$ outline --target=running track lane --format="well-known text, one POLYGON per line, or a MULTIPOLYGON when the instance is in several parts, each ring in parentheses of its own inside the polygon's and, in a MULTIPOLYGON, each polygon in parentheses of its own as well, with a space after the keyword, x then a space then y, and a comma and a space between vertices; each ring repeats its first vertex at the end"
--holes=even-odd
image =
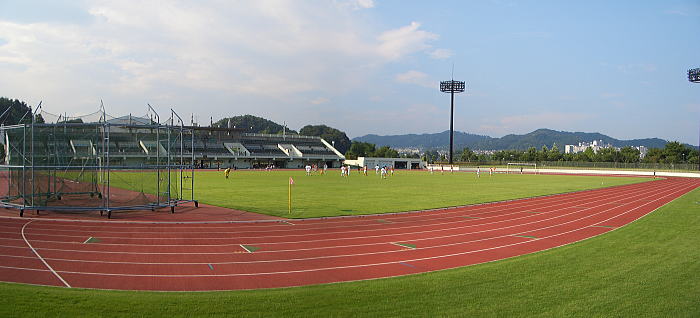
POLYGON ((539 251, 575 242, 608 232, 642 217, 674 199, 700 186, 700 179, 669 178, 645 183, 552 196, 414 213, 314 220, 292 220, 288 222, 152 224, 4 218, 0 218, 0 281, 71 287, 136 290, 194 291, 272 288, 379 278, 426 272, 493 261, 539 251))

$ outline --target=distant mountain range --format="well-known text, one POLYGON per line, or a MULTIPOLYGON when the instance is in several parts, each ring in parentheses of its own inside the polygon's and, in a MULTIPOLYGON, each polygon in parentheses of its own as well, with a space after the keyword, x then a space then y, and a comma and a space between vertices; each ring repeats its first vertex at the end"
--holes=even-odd
MULTIPOLYGON (((455 131, 454 136, 455 149, 468 147, 474 150, 501 150, 514 149, 525 150, 531 147, 540 148, 545 145, 550 148, 555 144, 563 153, 564 145, 571 144, 576 145, 580 142, 590 142, 594 140, 601 140, 616 147, 633 146, 644 146, 650 148, 663 148, 668 141, 657 138, 653 138, 626 140, 619 140, 600 133, 569 132, 546 129, 539 129, 527 134, 521 135, 511 134, 498 138, 455 131)), ((386 145, 395 148, 417 148, 424 149, 445 148, 449 147, 449 130, 443 132, 430 134, 413 134, 382 136, 371 134, 351 139, 355 141, 367 142, 382 146, 386 145)))

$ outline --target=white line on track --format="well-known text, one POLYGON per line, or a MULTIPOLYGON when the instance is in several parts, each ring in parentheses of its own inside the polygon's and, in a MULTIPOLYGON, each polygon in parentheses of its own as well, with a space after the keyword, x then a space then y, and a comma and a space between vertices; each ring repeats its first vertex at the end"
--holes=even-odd
POLYGON ((46 267, 61 281, 66 287, 71 288, 71 285, 67 282, 48 264, 34 248, 31 244, 27 239, 25 233, 26 226, 33 222, 33 220, 30 220, 22 226, 21 233, 22 236, 25 242, 39 259, 43 262, 46 267))
MULTIPOLYGON (((212 274, 195 274, 187 275, 165 274, 132 274, 110 273, 79 272, 67 271, 60 271, 64 273, 84 275, 109 276, 132 277, 227 277, 260 276, 303 273, 355 268, 397 264, 401 262, 414 262, 438 259, 465 255, 492 250, 535 242, 540 240, 528 240, 522 242, 476 250, 449 254, 436 256, 405 260, 377 263, 352 265, 288 271, 271 272, 251 273, 212 274)), ((567 234, 586 229, 587 227, 583 227, 568 231, 547 236, 540 238, 542 240, 567 234)), ((608 232, 608 231, 580 240, 569 242, 541 250, 539 252, 592 238, 608 232)), ((598 223, 606 222, 613 219, 656 201, 660 200, 660 198, 621 214, 615 216, 598 223)), ((656 209, 644 214, 646 215, 656 210, 656 209)), ((505 259, 512 257, 506 257, 505 259)), ((491 262, 498 260, 492 260, 491 262)))
POLYGON ((239 244, 239 246, 249 253, 252 253, 252 251, 251 251, 243 245, 241 244, 239 244))
MULTIPOLYGON (((120 254, 180 254, 178 253, 168 253, 150 252, 146 253, 136 252, 102 251, 89 251, 73 250, 49 248, 38 248, 44 250, 84 252, 91 253, 120 254)), ((313 248, 299 249, 289 250, 263 251, 263 253, 288 252, 293 251, 312 250, 331 249, 341 247, 347 247, 371 245, 376 243, 370 243, 368 244, 360 244, 341 246, 332 246, 313 248)), ((214 246, 218 247, 225 246, 235 246, 240 244, 222 244, 218 245, 205 245, 208 246, 214 246)), ((452 235, 437 237, 425 238, 428 239, 434 239, 438 238, 460 236, 459 235, 452 235)), ((221 253, 183 253, 186 254, 223 254, 221 253)), ((53 243, 53 241, 34 240, 37 242, 48 242, 53 243)), ((653 189, 656 195, 658 195, 658 189, 653 189)), ((111 244, 114 245, 134 245, 132 244, 111 244)), ((434 230, 432 231, 423 231, 426 232, 436 232, 441 230, 434 230)), ((203 245, 186 245, 189 246, 205 246, 203 245)), ((540 222, 538 221, 527 223, 527 224, 540 222)), ((170 245, 156 245, 161 247, 170 245)), ((497 222, 492 222, 490 224, 499 223, 497 222)), ((479 231, 477 233, 486 232, 484 231, 479 231)), ((288 242, 277 242, 280 243, 290 243, 288 242)), ((392 235, 383 235, 387 237, 392 235)), ((486 224, 481 224, 478 226, 485 225, 486 224)), ((502 229, 504 228, 499 228, 494 230, 502 229)), ((630 198, 627 195, 626 198, 630 198)), ((269 244, 275 244, 274 242, 269 244)), ((181 244, 176 246, 182 246, 181 244)), ((149 245, 152 246, 157 246, 155 245, 149 245)), ((620 196, 618 192, 618 197, 620 196)))
MULTIPOLYGON (((231 238, 211 237, 205 237, 189 238, 193 240, 232 239, 239 240, 260 238, 259 234, 254 236, 248 236, 231 238)), ((182 237, 167 238, 149 237, 128 237, 128 239, 135 240, 178 240, 182 237)), ((378 228, 371 230, 359 230, 332 232, 333 234, 354 233, 367 233, 371 231, 384 231, 385 229, 378 228)), ((431 223, 430 226, 437 226, 445 224, 458 223, 464 223, 460 216, 455 216, 451 217, 444 217, 438 219, 447 219, 456 218, 460 221, 435 223, 431 223)), ((482 217, 481 220, 502 217, 510 215, 523 213, 519 210, 512 213, 500 214, 488 217, 482 217)), ((274 236, 266 235, 265 238, 273 238, 307 236, 307 234, 293 234, 289 235, 280 235, 274 236)), ((567 201, 558 200, 558 204, 548 205, 549 209, 556 206, 563 206, 566 208, 571 208, 567 201)), ((424 228, 427 224, 418 224, 409 226, 396 227, 392 229, 396 229, 424 228)), ((47 236, 70 237, 84 237, 84 235, 43 234, 47 236)), ((519 209, 523 209, 534 204, 528 204, 523 206, 505 207, 504 210, 519 209)), ((147 233, 163 233, 161 232, 117 232, 124 234, 147 233)), ((102 236, 103 238, 122 239, 125 237, 119 236, 102 236)), ((141 244, 125 244, 103 243, 106 245, 143 245, 141 244)), ((620 197, 620 192, 616 193, 612 193, 607 197, 620 197)), ((595 193, 594 197, 600 200, 606 197, 595 193)), ((455 228, 439 229, 434 231, 450 230, 464 227, 457 227, 455 228)), ((284 242, 282 243, 291 243, 310 242, 308 241, 284 242)), ((525 216, 518 218, 510 219, 511 221, 516 219, 527 218, 531 216, 525 216)), ((205 245, 208 246, 223 246, 228 244, 218 244, 216 245, 205 245)), ((498 223, 497 222, 478 224, 479 226, 487 224, 498 223)), ((632 189, 630 192, 637 193, 638 189, 632 189)), ((431 231, 412 232, 410 233, 425 233, 431 231)), ((279 244, 279 242, 271 243, 258 243, 261 244, 279 244)), ((268 234, 276 231, 264 231, 262 232, 268 234)), ((54 242, 49 240, 35 240, 45 242, 54 242)), ((542 202, 535 202, 534 205, 542 205, 542 202)), ((484 213, 493 213, 498 211, 485 211, 484 213)), ((157 246, 172 246, 174 245, 162 244, 157 246)), ((204 232, 183 232, 186 233, 206 233, 204 232)), ((63 231, 74 232, 70 230, 55 230, 58 231, 63 231)), ((577 198, 577 202, 580 200, 585 198, 577 198)), ((112 231, 104 231, 104 233, 109 233, 112 231)), ((178 234, 184 233, 177 230, 178 234)), ((212 232, 215 233, 227 233, 225 232, 212 232)), ((150 244, 146 246, 156 246, 150 244)), ((331 234, 331 232, 322 234, 331 234)), ((260 232, 251 232, 254 233, 262 233, 260 232)), ((62 242, 65 243, 73 243, 71 242, 62 242)), ((621 201, 619 200, 613 202, 621 201)))
MULTIPOLYGON (((614 188, 624 189, 642 184, 642 183, 629 184, 603 188, 591 189, 561 193, 548 194, 539 196, 511 199, 507 200, 474 204, 413 211, 363 215, 341 216, 336 217, 303 219, 296 220, 299 221, 317 221, 322 219, 328 222, 323 222, 323 229, 335 227, 328 227, 328 223, 337 223, 354 222, 357 220, 372 220, 378 217, 392 217, 392 221, 397 220, 394 216, 400 215, 402 219, 422 218, 429 215, 442 216, 446 214, 462 213, 462 210, 471 208, 482 209, 488 208, 500 204, 509 204, 510 208, 514 208, 510 203, 519 201, 525 203, 534 199, 551 199, 556 200, 558 196, 564 195, 585 194, 589 192, 614 188)), ((280 220, 259 220, 255 221, 167 221, 163 222, 155 221, 110 221, 111 226, 124 225, 120 228, 142 228, 151 229, 153 224, 164 225, 173 225, 173 229, 178 230, 185 228, 203 228, 201 227, 192 227, 186 225, 226 225, 237 224, 250 225, 250 227, 261 227, 265 229, 269 229, 269 225, 276 223, 281 223, 280 220)), ((97 226, 102 226, 107 222, 103 221, 80 220, 70 219, 46 219, 42 218, 41 220, 48 221, 57 221, 51 226, 80 227, 88 227, 93 228, 97 226), (92 223, 96 225, 78 225, 77 224, 92 223)), ((17 217, 0 217, 7 220, 21 219, 17 217)), ((340 227, 359 226, 356 224, 352 224, 347 226, 337 226, 340 227)), ((312 225, 320 223, 303 224, 306 225, 312 225)), ((377 224, 364 224, 368 226, 377 224)))
MULTIPOLYGON (((384 251, 380 252, 375 252, 355 254, 337 255, 314 257, 291 259, 281 259, 269 260, 247 261, 218 262, 210 264, 217 264, 221 265, 228 264, 240 264, 263 263, 286 262, 345 257, 374 255, 379 254, 394 253, 398 251, 384 251)), ((50 258, 48 259, 72 262, 116 264, 139 264, 162 265, 199 265, 208 263, 192 263, 154 262, 150 263, 140 262, 119 262, 103 261, 77 260, 50 258)), ((425 249, 440 248, 496 239, 515 236, 518 234, 510 234, 463 242, 452 243, 421 248, 418 249, 425 249)), ((559 226, 595 216, 611 210, 618 207, 611 207, 611 208, 577 219, 567 222, 530 230, 521 233, 521 234, 559 226)), ((633 208, 621 214, 613 216, 605 220, 592 224, 600 224, 628 213, 648 204, 633 208)), ((681 191, 671 191, 663 197, 674 194, 681 191)), ((590 224, 576 229, 580 230, 591 226, 590 224)), ((250 253, 250 251, 242 245, 239 245, 244 249, 250 253)), ((492 230, 487 230, 479 232, 487 232, 492 230)), ((377 245, 375 243, 366 245, 377 245)), ((218 253, 221 254, 231 254, 229 253, 218 253)))
MULTIPOLYGON (((625 200, 639 196, 648 197, 649 192, 658 195, 660 189, 656 188, 648 191, 631 196, 618 193, 607 196, 619 198, 618 200, 608 201, 598 205, 589 207, 585 210, 579 210, 569 213, 527 223, 518 224, 508 227, 502 227, 490 230, 427 238, 425 239, 430 239, 452 237, 467 234, 472 234, 498 230, 512 227, 526 225, 550 220, 567 216, 573 214, 584 212, 587 210, 620 201, 625 200)), ((102 245, 125 246, 160 247, 182 246, 197 247, 212 247, 235 246, 240 244, 174 244, 162 244, 154 245, 115 243, 102 243, 102 245)), ((523 217, 494 222, 477 224, 456 227, 414 232, 410 234, 421 234, 468 228, 513 221, 514 220, 532 218, 535 216, 529 215, 523 217)), ((373 235, 367 236, 346 238, 324 239, 321 241, 340 241, 350 239, 392 237, 399 234, 384 234, 380 235, 373 235)), ((312 243, 319 240, 306 240, 304 241, 294 241, 263 243, 256 243, 259 245, 268 245, 298 243, 312 243)), ((339 246, 332 246, 330 247, 325 247, 301 249, 289 250, 269 250, 261 253, 285 252, 294 251, 336 248, 339 246)), ((38 242, 60 243, 73 244, 75 242, 66 242, 43 240, 34 240, 38 242)), ((348 246, 356 246, 371 245, 376 243, 369 244, 347 245, 348 246)), ((601 199, 600 195, 596 198, 601 199)), ((363 232, 361 231, 351 231, 354 232, 363 232)), ((238 239, 246 239, 244 238, 235 238, 238 239)), ((118 239, 122 237, 114 237, 118 239)))

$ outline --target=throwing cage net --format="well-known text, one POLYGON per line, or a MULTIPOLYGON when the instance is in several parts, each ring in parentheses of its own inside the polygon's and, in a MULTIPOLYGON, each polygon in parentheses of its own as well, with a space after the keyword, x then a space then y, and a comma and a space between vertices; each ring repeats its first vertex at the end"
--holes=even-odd
POLYGON ((173 213, 177 205, 194 201, 194 158, 192 154, 193 130, 185 126, 175 112, 171 111, 172 117, 163 124, 151 117, 110 117, 103 111, 80 117, 70 117, 41 112, 42 124, 32 119, 32 123, 0 127, 4 157, 0 162, 0 206, 18 209, 21 217, 26 210, 81 211, 99 211, 111 217, 113 211, 169 208, 173 213), (90 123, 90 116, 98 117, 90 123))

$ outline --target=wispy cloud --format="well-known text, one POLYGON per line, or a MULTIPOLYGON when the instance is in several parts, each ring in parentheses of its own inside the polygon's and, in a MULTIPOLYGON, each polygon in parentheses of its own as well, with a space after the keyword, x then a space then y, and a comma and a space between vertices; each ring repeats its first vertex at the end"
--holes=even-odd
POLYGON ((433 88, 436 86, 435 82, 431 80, 427 74, 419 71, 411 70, 404 73, 397 74, 395 77, 395 81, 402 83, 419 85, 424 87, 433 88))
MULTIPOLYGON (((279 101, 308 103, 309 97, 321 92, 331 95, 365 87, 369 76, 385 64, 399 60, 408 55, 430 49, 430 43, 439 35, 423 30, 417 21, 394 29, 377 29, 366 26, 347 4, 362 8, 372 8, 376 3, 366 0, 321 3, 294 1, 245 1, 232 6, 226 2, 212 1, 193 6, 175 2, 134 4, 126 1, 88 2, 83 9, 93 18, 76 26, 66 22, 21 23, 0 20, 0 37, 5 42, 0 48, 0 88, 16 97, 39 96, 62 108, 68 105, 82 111, 90 110, 100 98, 136 108, 158 96, 163 104, 190 105, 184 111, 201 111, 202 96, 218 101, 258 98, 257 103, 270 110, 279 108, 279 101), (93 101, 81 106, 77 100, 93 101), (328 86, 331 75, 334 85, 328 86)), ((121 112, 133 111, 126 106, 121 112)))
POLYGON ((312 104, 317 105, 328 103, 330 100, 330 99, 323 97, 318 97, 312 100, 311 101, 312 104))
POLYGON ((434 59, 446 59, 451 57, 455 54, 452 50, 446 49, 436 49, 431 52, 430 53, 430 57, 434 59))
POLYGON ((430 42, 439 38, 437 34, 422 30, 419 29, 421 24, 417 22, 411 22, 411 24, 400 28, 383 32, 378 38, 380 44, 377 51, 383 56, 391 60, 396 60, 406 55, 431 48, 430 42))

